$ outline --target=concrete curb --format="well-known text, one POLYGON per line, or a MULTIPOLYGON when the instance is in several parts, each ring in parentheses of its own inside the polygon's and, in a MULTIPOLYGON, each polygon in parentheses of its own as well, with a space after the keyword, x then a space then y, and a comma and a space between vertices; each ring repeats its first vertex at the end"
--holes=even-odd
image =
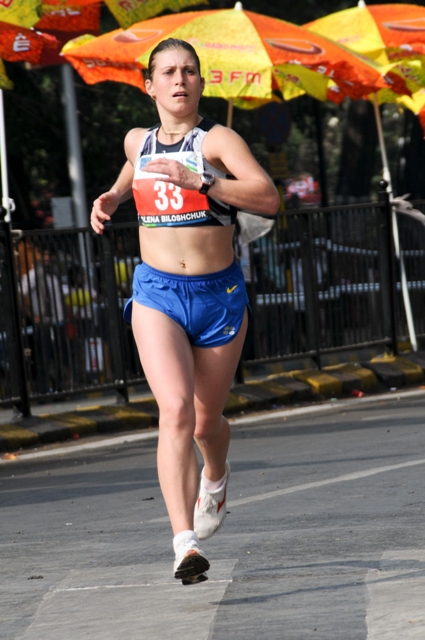
MULTIPOLYGON (((228 416, 243 412, 260 410, 298 403, 307 403, 334 397, 355 396, 418 384, 425 380, 425 353, 411 353, 400 356, 375 357, 366 362, 356 363, 351 362, 326 366, 321 371, 313 368, 281 373, 273 373, 262 379, 248 381, 231 389, 223 412, 228 416)), ((108 434, 131 429, 149 429, 158 425, 158 408, 152 396, 145 399, 132 401, 127 405, 115 405, 97 406, 54 414, 44 414, 14 422, 0 425, 0 455, 21 449, 99 434, 108 434)))

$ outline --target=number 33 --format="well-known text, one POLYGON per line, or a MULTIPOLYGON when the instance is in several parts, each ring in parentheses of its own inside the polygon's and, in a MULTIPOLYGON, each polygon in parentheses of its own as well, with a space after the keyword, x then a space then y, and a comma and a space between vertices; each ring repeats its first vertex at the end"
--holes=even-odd
POLYGON ((158 210, 165 211, 171 206, 176 211, 181 209, 183 205, 183 198, 181 192, 181 187, 177 186, 172 183, 168 183, 161 181, 155 181, 154 190, 158 192, 158 198, 154 201, 158 210), (166 193, 167 189, 172 192, 171 197, 166 193))

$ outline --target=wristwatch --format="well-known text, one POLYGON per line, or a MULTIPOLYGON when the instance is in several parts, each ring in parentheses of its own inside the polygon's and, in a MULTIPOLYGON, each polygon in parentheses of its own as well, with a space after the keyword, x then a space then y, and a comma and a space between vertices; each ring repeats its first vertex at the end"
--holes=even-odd
POLYGON ((207 172, 205 172, 201 174, 202 186, 199 190, 199 193, 203 194, 207 194, 210 188, 215 182, 216 178, 214 174, 207 172))

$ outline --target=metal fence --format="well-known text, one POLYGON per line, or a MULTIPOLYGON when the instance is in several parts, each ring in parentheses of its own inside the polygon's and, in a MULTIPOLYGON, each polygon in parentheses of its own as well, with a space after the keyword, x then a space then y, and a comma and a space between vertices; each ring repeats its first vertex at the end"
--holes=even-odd
MULTIPOLYGON (((134 268, 140 262, 137 224, 112 224, 102 236, 97 236, 89 229, 77 229, 11 232, 8 224, 0 221, 0 405, 16 405, 23 414, 29 414, 31 400, 67 397, 91 390, 115 389, 123 400, 128 400, 128 387, 145 381, 130 327, 123 319, 123 308, 130 295, 134 268)), ((272 231, 253 243, 244 246, 237 232, 234 247, 244 271, 253 312, 241 364, 263 363, 312 356, 320 367, 320 355, 372 345, 388 346, 395 353, 398 341, 408 337, 404 300, 401 293, 399 266, 394 256, 391 226, 391 209, 386 193, 379 203, 290 211, 277 214, 272 231)), ((399 216, 400 243, 403 253, 417 338, 425 336, 425 228, 417 221, 399 216)), ((414 204, 425 211, 425 202, 414 204)))

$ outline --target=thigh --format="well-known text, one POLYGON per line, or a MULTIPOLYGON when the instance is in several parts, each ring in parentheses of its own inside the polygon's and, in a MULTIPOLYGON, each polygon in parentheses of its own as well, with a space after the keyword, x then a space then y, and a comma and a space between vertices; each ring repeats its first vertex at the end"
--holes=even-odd
POLYGON ((246 310, 243 322, 237 335, 229 342, 224 345, 208 348, 193 347, 195 369, 194 378, 195 406, 197 418, 197 422, 201 419, 214 423, 222 414, 241 354, 245 338, 248 321, 248 315, 246 310))
POLYGON ((143 306, 133 300, 132 315, 132 327, 142 366, 149 385, 158 403, 160 409, 176 402, 176 399, 193 404, 194 382, 194 364, 192 350, 186 334, 180 325, 163 313, 155 309, 143 306))

